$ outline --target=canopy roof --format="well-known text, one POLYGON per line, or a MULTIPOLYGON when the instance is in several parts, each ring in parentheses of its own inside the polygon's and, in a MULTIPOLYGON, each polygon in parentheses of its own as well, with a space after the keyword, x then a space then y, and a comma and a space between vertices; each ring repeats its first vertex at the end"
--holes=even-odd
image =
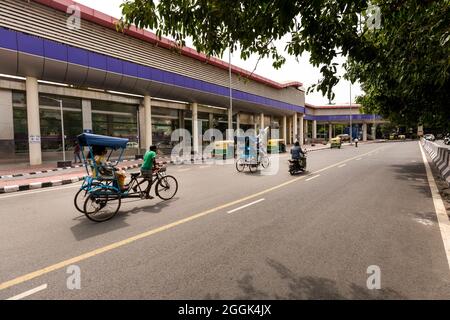
POLYGON ((129 139, 123 138, 119 138, 101 135, 91 134, 87 133, 83 133, 77 137, 78 141, 81 146, 102 146, 111 148, 116 149, 122 148, 126 148, 129 139))

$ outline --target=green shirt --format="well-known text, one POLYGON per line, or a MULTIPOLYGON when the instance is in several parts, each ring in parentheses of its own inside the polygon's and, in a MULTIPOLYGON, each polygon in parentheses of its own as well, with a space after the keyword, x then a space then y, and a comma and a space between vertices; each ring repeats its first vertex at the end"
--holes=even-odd
POLYGON ((151 170, 153 166, 153 162, 156 157, 156 153, 153 151, 147 151, 144 156, 144 160, 143 164, 141 168, 143 170, 151 170))

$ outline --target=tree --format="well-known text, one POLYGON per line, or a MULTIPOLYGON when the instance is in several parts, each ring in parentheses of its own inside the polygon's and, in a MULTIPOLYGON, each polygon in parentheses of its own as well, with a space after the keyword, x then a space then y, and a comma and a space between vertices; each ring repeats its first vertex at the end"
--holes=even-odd
POLYGON ((131 23, 140 27, 156 30, 158 36, 169 36, 183 46, 187 37, 191 37, 196 50, 212 56, 222 56, 227 48, 240 49, 242 60, 253 54, 274 59, 274 67, 279 68, 285 61, 284 53, 297 57, 306 51, 310 53, 310 62, 321 70, 323 79, 311 88, 320 91, 330 99, 334 99, 333 88, 339 80, 334 59, 340 55, 347 57, 345 77, 353 81, 360 81, 366 94, 358 99, 368 113, 381 113, 383 116, 404 121, 416 120, 430 113, 437 114, 443 119, 449 115, 445 109, 448 99, 450 24, 449 1, 399 0, 371 1, 328 0, 162 0, 157 4, 151 0, 127 0, 122 6, 123 17, 120 26, 125 27, 131 23), (284 52, 278 52, 274 42, 287 34, 290 39, 284 52), (365 23, 381 18, 381 28, 370 28, 375 24, 365 23), (380 16, 371 16, 369 5, 379 10, 380 16))

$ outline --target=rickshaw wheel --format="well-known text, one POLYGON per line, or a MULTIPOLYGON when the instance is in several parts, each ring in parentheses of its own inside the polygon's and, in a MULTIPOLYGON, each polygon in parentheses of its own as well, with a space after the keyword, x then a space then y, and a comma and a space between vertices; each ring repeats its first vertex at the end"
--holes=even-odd
POLYGON ((155 188, 156 194, 160 199, 165 200, 169 200, 173 198, 177 192, 178 188, 178 183, 175 177, 168 175, 164 175, 166 176, 161 177, 158 181, 155 188))
POLYGON ((112 218, 116 215, 120 208, 121 204, 121 195, 116 191, 112 189, 104 189, 100 188, 91 192, 86 199, 84 205, 84 213, 87 218, 95 222, 103 222, 108 220, 112 218))
POLYGON ((261 159, 261 164, 264 169, 268 168, 270 165, 270 158, 267 156, 263 156, 262 161, 261 159))
POLYGON ((245 168, 245 163, 244 159, 238 159, 236 162, 236 168, 238 172, 242 172, 245 168))
POLYGON ((82 213, 84 213, 84 204, 86 200, 86 198, 89 195, 86 189, 79 189, 74 198, 74 205, 77 210, 82 213))
POLYGON ((252 174, 253 173, 257 171, 257 166, 259 165, 251 163, 250 165, 249 163, 249 170, 252 174))

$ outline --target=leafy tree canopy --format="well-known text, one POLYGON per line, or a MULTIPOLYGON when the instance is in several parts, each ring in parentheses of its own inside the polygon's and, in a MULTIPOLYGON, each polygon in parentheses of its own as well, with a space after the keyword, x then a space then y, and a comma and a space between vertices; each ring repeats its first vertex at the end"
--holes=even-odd
POLYGON ((297 57, 306 52, 310 52, 310 64, 320 68, 323 78, 309 90, 319 90, 330 99, 334 99, 333 88, 339 80, 334 59, 340 55, 347 57, 345 77, 353 82, 359 81, 365 93, 358 101, 367 113, 378 113, 400 123, 409 124, 430 121, 448 121, 450 113, 448 106, 449 96, 450 34, 450 0, 376 0, 370 1, 330 0, 161 0, 157 2, 152 0, 126 0, 122 5, 123 16, 121 27, 134 23, 137 27, 155 29, 158 36, 169 36, 184 46, 186 37, 191 37, 196 50, 212 56, 222 56, 227 48, 240 49, 242 60, 253 54, 274 59, 274 68, 279 68, 285 61, 285 54, 297 57), (287 35, 289 40, 283 53, 277 50, 274 42, 287 35))

